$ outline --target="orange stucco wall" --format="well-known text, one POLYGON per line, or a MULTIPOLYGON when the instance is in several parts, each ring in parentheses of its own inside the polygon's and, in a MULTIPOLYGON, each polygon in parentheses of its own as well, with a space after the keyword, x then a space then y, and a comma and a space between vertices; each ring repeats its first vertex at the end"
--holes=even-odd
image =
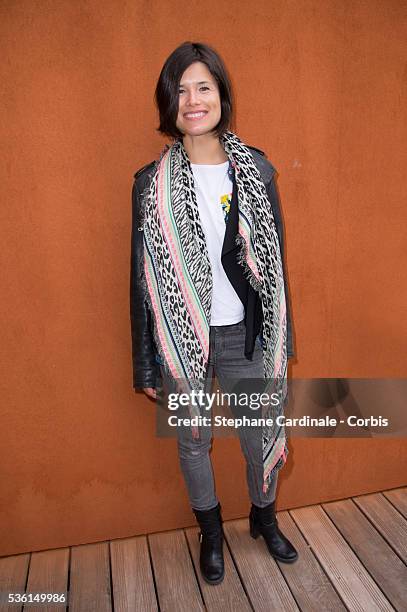
MULTIPOLYGON (((178 464, 175 440, 155 439, 154 404, 132 390, 129 312, 129 271, 132 173, 157 156, 166 141, 157 134, 153 92, 164 58, 186 39, 208 42, 221 52, 232 74, 237 100, 237 132, 243 140, 264 150, 280 173, 278 183, 285 221, 290 293, 293 307, 297 360, 290 369, 293 376, 405 377, 407 343, 405 262, 406 188, 406 83, 405 52, 407 7, 404 1, 259 0, 255 3, 139 0, 5 0, 0 4, 1 76, 2 205, 1 210, 1 430, 0 555, 120 537, 194 523, 178 464)), ((405 440, 293 440, 287 467, 280 474, 278 507, 286 508, 404 484, 406 452, 405 440)), ((237 440, 216 440, 213 457, 225 519, 244 515, 248 510, 244 465, 237 440), (239 470, 230 478, 232 464, 239 470)))

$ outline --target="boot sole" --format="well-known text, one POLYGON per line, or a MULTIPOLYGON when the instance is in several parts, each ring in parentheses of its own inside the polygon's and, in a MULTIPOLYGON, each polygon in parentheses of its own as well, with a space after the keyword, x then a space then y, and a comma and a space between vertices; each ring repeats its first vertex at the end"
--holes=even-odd
POLYGON ((284 563, 293 563, 298 560, 298 555, 295 557, 291 559, 283 558, 278 556, 274 554, 269 551, 272 557, 277 560, 284 563))
POLYGON ((221 577, 215 580, 210 580, 203 575, 201 571, 201 575, 207 584, 216 585, 221 583, 224 579, 224 572, 223 575, 221 577))
MULTIPOLYGON (((293 558, 290 559, 278 556, 270 550, 265 539, 263 538, 266 544, 268 550, 271 556, 275 559, 281 562, 286 563, 293 563, 297 560, 299 556, 298 554, 293 558)), ((253 539, 258 539, 259 536, 263 537, 262 534, 255 529, 250 529, 250 534, 253 539)))

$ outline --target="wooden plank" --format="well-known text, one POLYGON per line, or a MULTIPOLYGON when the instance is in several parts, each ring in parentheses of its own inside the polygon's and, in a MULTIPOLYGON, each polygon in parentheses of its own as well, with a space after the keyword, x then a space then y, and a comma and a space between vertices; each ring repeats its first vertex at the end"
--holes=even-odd
POLYGON ((224 541, 224 546, 225 576, 223 582, 218 585, 209 585, 203 578, 201 574, 199 564, 200 544, 198 538, 199 528, 194 528, 185 529, 186 535, 198 579, 206 608, 210 612, 220 611, 227 612, 247 612, 252 610, 230 554, 227 544, 224 541))
MULTIPOLYGON (((27 578, 29 564, 30 554, 19 554, 0 558, 0 591, 7 600, 8 598, 8 593, 20 593, 24 592, 27 578)), ((2 612, 19 612, 22 610, 22 606, 12 605, 5 605, 7 604, 1 606, 2 612)))
POLYGON ((271 556, 267 549, 263 538, 255 540, 250 537, 247 518, 233 521, 228 521, 223 524, 225 534, 231 553, 240 575, 251 603, 254 609, 262 612, 267 611, 289 612, 299 610, 295 601, 276 562, 271 556))
POLYGON ((297 603, 301 610, 328 610, 332 612, 337 612, 347 610, 326 574, 322 569, 300 531, 287 511, 277 512, 278 523, 281 530, 296 548, 299 554, 298 560, 292 564, 277 562, 297 603))
POLYGON ((368 612, 393 610, 393 608, 347 543, 319 505, 290 510, 290 513, 313 550, 315 554, 349 611, 368 612))
POLYGON ((110 575, 109 560, 109 547, 107 542, 98 543, 71 547, 71 565, 70 584, 69 589, 70 593, 69 610, 76 612, 111 612, 112 608, 111 601, 110 575))
MULTIPOLYGON (((33 593, 47 593, 60 594, 68 591, 69 552, 69 548, 61 548, 32 553, 29 569, 28 580, 26 591, 33 593)), ((35 612, 60 612, 67 608, 60 605, 44 605, 29 606, 25 609, 35 612)))
POLYGON ((204 611, 204 607, 184 533, 181 529, 149 535, 148 536, 159 604, 161 612, 173 611, 178 612, 204 611))
POLYGON ((146 536, 124 539, 110 541, 114 607, 115 612, 127 612, 131 610, 135 612, 154 611, 158 610, 153 577, 146 536))
POLYGON ((354 497, 352 499, 366 515, 376 528, 405 562, 407 562, 407 521, 403 517, 381 493, 372 494, 354 497))
POLYGON ((381 589, 396 609, 401 610, 407 603, 407 568, 351 499, 323 504, 322 506, 363 564, 379 585, 381 589))
POLYGON ((383 494, 396 508, 407 520, 407 488, 405 487, 382 492, 383 494))

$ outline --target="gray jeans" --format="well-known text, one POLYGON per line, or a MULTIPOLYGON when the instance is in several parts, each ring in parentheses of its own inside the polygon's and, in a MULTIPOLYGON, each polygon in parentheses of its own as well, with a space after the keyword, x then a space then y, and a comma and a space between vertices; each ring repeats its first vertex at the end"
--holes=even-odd
MULTIPOLYGON (((226 393, 231 391, 231 384, 242 379, 264 379, 262 348, 257 338, 252 360, 248 360, 244 355, 245 333, 245 326, 243 321, 234 325, 210 327, 210 343, 209 358, 206 381, 206 390, 210 389, 212 378, 216 376, 222 392, 226 393)), ((177 427, 179 460, 192 508, 199 510, 206 510, 212 508, 218 504, 210 452, 212 441, 212 428, 203 426, 199 427, 200 435, 199 440, 193 439, 191 427, 177 427)), ((275 498, 277 479, 276 473, 266 493, 263 492, 262 427, 238 427, 239 442, 246 461, 246 475, 250 499, 255 506, 263 507, 271 503, 275 498)), ((161 376, 164 384, 170 384, 161 367, 161 376)), ((234 414, 237 407, 230 406, 234 414)), ((226 468, 231 471, 234 467, 230 465, 226 468)))

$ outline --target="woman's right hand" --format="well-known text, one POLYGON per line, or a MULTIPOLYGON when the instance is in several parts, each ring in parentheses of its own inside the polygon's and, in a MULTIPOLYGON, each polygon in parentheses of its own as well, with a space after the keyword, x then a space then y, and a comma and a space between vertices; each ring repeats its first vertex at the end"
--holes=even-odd
POLYGON ((156 389, 154 388, 143 388, 143 392, 150 398, 154 400, 156 400, 156 389))

